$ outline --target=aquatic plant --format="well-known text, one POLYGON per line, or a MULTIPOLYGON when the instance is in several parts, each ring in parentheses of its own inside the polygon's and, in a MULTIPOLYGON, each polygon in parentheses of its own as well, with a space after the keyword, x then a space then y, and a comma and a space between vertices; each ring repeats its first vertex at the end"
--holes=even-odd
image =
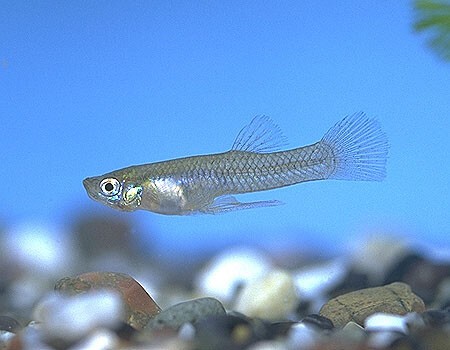
POLYGON ((430 35, 428 42, 435 52, 445 60, 450 62, 450 1, 444 0, 415 0, 413 5, 416 18, 414 24, 414 30, 418 32, 429 31, 430 35))

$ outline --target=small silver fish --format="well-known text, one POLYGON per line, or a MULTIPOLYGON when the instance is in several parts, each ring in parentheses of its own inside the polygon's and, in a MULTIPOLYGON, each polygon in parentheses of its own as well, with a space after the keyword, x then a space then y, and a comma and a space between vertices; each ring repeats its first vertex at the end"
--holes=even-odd
POLYGON ((274 200, 241 203, 231 194, 236 194, 268 190, 308 181, 330 179, 376 181, 381 181, 385 176, 385 167, 388 150, 388 141, 378 122, 361 113, 346 117, 329 130, 320 141, 311 145, 284 151, 279 151, 285 140, 279 128, 266 116, 255 117, 249 124, 240 131, 230 151, 216 154, 189 157, 124 168, 99 176, 86 178, 83 183, 89 197, 94 200, 121 211, 132 211, 140 209, 168 215, 186 215, 200 213, 215 214, 237 210, 279 205, 281 202, 274 200))

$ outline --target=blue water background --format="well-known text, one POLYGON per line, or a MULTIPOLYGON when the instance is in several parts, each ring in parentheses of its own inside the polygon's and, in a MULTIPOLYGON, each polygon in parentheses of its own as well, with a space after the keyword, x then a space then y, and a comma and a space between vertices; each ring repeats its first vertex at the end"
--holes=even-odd
POLYGON ((425 37, 412 32, 413 12, 409 1, 321 1, 213 1, 205 2, 183 1, 39 1, 11 1, 0 4, 0 179, 1 183, 0 220, 3 227, 11 227, 23 222, 42 222, 63 227, 82 213, 97 213, 108 216, 122 215, 147 232, 140 238, 144 245, 148 234, 155 249, 178 257, 187 252, 194 254, 235 243, 258 243, 274 249, 306 247, 322 250, 339 250, 358 236, 374 233, 397 234, 446 247, 450 247, 450 185, 450 65, 442 61, 426 46, 425 37), (257 114, 267 114, 281 127, 293 148, 318 141, 329 127, 346 115, 361 111, 379 119, 391 142, 387 179, 381 183, 334 181, 314 182, 262 193, 240 196, 242 201, 275 199, 285 202, 284 206, 237 212, 216 216, 175 217, 158 215, 149 212, 119 213, 92 201, 85 194, 81 179, 127 166, 191 155, 228 151, 239 130, 257 114))

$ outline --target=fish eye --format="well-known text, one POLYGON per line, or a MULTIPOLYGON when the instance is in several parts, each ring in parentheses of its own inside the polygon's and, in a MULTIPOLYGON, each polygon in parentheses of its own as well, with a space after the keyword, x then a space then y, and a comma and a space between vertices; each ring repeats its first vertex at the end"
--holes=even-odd
POLYGON ((113 196, 117 194, 119 192, 120 188, 120 183, 117 179, 113 178, 106 178, 101 181, 100 186, 101 190, 105 196, 113 196))

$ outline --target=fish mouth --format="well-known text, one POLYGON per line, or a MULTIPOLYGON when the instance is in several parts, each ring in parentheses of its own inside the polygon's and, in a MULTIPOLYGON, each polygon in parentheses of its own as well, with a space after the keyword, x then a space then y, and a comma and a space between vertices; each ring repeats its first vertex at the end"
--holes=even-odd
POLYGON ((91 186, 92 182, 90 178, 85 178, 83 181, 83 185, 85 188, 87 192, 91 186))
POLYGON ((96 199, 93 195, 94 192, 95 194, 95 191, 93 191, 95 184, 95 179, 91 178, 85 178, 83 181, 83 185, 88 195, 91 199, 96 199))

